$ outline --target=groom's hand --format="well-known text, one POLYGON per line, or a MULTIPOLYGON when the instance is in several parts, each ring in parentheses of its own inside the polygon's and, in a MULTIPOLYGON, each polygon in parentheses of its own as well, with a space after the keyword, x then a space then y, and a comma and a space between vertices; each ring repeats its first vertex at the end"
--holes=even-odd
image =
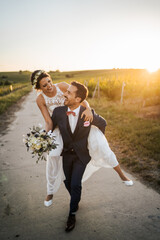
POLYGON ((82 114, 81 113, 81 117, 82 119, 84 115, 84 121, 88 121, 92 122, 93 120, 93 114, 90 108, 86 108, 85 112, 84 110, 82 114))

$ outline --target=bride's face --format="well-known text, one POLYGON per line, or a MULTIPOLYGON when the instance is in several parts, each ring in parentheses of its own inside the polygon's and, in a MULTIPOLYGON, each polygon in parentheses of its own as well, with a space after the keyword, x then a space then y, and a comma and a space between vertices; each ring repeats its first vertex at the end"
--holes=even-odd
POLYGON ((49 93, 53 91, 53 86, 52 81, 49 77, 45 77, 41 79, 39 85, 40 83, 40 89, 45 93, 49 93))

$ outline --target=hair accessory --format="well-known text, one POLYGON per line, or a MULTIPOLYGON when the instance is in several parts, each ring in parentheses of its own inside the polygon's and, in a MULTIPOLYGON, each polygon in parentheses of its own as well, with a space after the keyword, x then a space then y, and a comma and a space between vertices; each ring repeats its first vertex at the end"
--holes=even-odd
POLYGON ((43 73, 46 71, 40 70, 35 74, 33 82, 33 87, 36 88, 37 82, 38 77, 43 73))

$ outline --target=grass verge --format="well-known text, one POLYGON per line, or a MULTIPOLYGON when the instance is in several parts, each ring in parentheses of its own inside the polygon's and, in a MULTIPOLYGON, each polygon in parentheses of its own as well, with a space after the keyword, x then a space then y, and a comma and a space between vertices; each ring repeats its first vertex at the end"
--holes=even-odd
POLYGON ((138 113, 135 106, 123 106, 118 103, 112 102, 108 102, 106 98, 102 98, 99 100, 95 99, 89 100, 91 106, 95 108, 96 112, 103 116, 107 121, 106 136, 112 149, 117 156, 119 162, 130 171, 134 173, 137 177, 155 189, 160 193, 160 119, 147 119, 138 117, 138 113))
POLYGON ((5 95, 0 97, 0 114, 4 113, 8 108, 9 107, 13 104, 17 102, 20 98, 30 92, 32 87, 31 86, 29 83, 28 85, 22 88, 10 93, 10 94, 5 95))

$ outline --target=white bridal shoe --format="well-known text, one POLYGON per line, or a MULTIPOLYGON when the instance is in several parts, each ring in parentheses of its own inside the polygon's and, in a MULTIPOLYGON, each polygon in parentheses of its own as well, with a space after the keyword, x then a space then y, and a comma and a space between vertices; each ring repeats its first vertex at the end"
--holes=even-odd
POLYGON ((123 183, 127 186, 132 186, 133 185, 133 181, 131 180, 127 181, 123 181, 123 183))
POLYGON ((51 206, 53 202, 52 198, 51 200, 47 201, 45 199, 44 204, 47 208, 48 207, 51 206))

